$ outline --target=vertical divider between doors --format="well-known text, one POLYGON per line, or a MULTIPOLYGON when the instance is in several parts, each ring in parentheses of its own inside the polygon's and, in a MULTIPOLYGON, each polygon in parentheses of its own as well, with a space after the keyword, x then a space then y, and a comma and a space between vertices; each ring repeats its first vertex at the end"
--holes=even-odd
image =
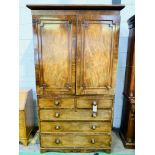
POLYGON ((77 62, 78 56, 77 51, 78 53, 77 45, 78 37, 77 33, 78 35, 78 15, 76 15, 75 18, 76 34, 76 38, 75 49, 75 95, 77 95, 77 66, 78 68, 77 64, 78 60, 77 62))

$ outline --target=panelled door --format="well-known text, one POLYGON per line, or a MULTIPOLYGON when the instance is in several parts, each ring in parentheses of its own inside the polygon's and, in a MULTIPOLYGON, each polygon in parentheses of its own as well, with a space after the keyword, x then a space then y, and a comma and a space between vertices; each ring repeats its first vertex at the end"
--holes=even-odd
POLYGON ((76 76, 76 93, 80 95, 81 94, 114 94, 114 90, 116 74, 117 55, 118 41, 118 26, 117 21, 120 19, 116 19, 114 16, 98 15, 94 16, 93 15, 89 16, 78 16, 78 26, 77 31, 78 29, 77 43, 76 76))
POLYGON ((39 91, 46 94, 75 94, 75 38, 76 34, 75 21, 75 16, 71 16, 51 15, 53 16, 48 16, 40 17, 37 19, 34 18, 34 36, 35 44, 39 46, 35 46, 35 54, 37 54, 36 59, 36 71, 37 87, 39 87, 39 91))

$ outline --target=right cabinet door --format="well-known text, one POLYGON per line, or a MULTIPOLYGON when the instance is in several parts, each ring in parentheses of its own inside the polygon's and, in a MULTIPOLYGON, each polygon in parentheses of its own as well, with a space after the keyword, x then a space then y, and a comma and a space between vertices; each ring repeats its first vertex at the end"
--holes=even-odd
POLYGON ((116 76, 116 72, 118 53, 118 44, 119 18, 114 16, 109 16, 103 15, 91 16, 93 15, 89 16, 78 16, 77 25, 77 44, 76 67, 76 93, 77 95, 86 94, 102 94, 113 95, 114 93, 115 82, 116 76))

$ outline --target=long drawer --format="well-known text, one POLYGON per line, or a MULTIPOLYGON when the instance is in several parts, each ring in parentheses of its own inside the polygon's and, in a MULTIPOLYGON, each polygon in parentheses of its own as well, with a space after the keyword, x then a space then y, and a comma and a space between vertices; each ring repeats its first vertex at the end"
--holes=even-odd
POLYGON ((75 107, 74 104, 74 98, 40 98, 39 101, 39 107, 42 108, 66 108, 73 109, 75 107))
POLYGON ((113 104, 113 100, 111 99, 99 99, 94 97, 90 98, 91 97, 87 98, 78 98, 77 101, 77 108, 86 108, 91 109, 94 101, 95 103, 96 101, 97 107, 98 108, 111 108, 113 104))
POLYGON ((45 120, 49 120, 49 121, 53 120, 57 121, 55 120, 74 120, 72 121, 79 120, 83 120, 87 121, 87 120, 91 121, 95 120, 102 121, 106 121, 107 119, 107 121, 112 119, 112 111, 108 109, 99 109, 97 112, 97 113, 96 117, 93 117, 92 114, 92 110, 79 109, 76 111, 69 109, 56 109, 58 110, 52 109, 44 109, 40 110, 40 119, 41 121, 45 120))
POLYGON ((111 144, 111 135, 106 134, 94 135, 78 135, 73 133, 71 134, 62 134, 58 135, 54 134, 41 134, 40 138, 41 142, 41 147, 47 147, 45 148, 51 147, 49 148, 56 147, 104 147, 106 148, 110 146, 111 144))
POLYGON ((40 131, 43 132, 49 133, 52 132, 111 132, 111 121, 101 122, 73 122, 75 121, 67 122, 62 122, 58 121, 60 122, 40 122, 40 131))

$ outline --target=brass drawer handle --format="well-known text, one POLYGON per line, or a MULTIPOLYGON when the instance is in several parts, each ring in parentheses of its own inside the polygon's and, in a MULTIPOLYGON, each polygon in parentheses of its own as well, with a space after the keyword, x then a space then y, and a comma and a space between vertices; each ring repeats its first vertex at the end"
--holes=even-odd
POLYGON ((97 102, 95 101, 93 101, 92 106, 93 104, 92 109, 92 113, 93 111, 92 116, 92 117, 96 117, 97 115, 97 102))
POLYGON ((92 117, 96 117, 97 115, 96 111, 95 113, 94 111, 92 114, 92 117))
POLYGON ((92 104, 95 106, 97 105, 97 102, 95 101, 94 100, 92 104))
POLYGON ((60 117, 60 113, 58 112, 56 112, 55 115, 55 117, 58 117, 56 118, 60 117))
POLYGON ((57 106, 61 103, 57 100, 54 102, 56 106, 57 106))
POLYGON ((92 145, 93 144, 95 144, 95 139, 93 137, 91 140, 92 145))
POLYGON ((60 144, 60 139, 56 138, 58 139, 55 139, 55 143, 58 144, 60 144))
POLYGON ((95 130, 96 129, 96 125, 92 125, 92 129, 95 130))
POLYGON ((57 124, 55 127, 56 130, 59 130, 60 128, 59 124, 58 126, 57 124))

